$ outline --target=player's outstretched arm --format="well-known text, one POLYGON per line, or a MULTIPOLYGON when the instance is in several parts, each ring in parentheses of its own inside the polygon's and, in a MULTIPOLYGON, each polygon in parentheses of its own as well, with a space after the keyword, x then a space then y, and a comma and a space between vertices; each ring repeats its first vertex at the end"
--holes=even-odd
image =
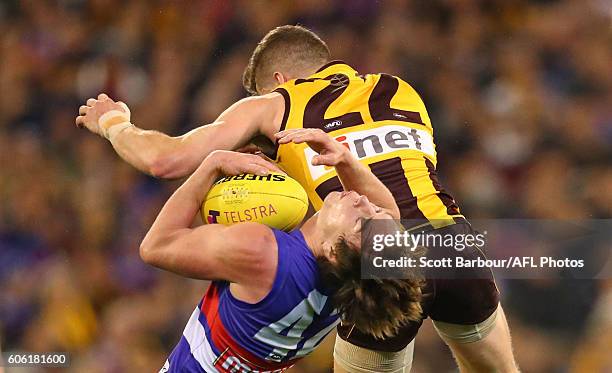
MULTIPOLYGON (((459 366, 461 372, 488 372, 511 373, 518 373, 519 370, 515 361, 513 354, 509 329, 506 318, 501 306, 499 304, 491 331, 483 338, 477 341, 469 342, 462 341, 463 338, 455 338, 446 333, 441 336, 450 348, 459 366)), ((457 329, 458 334, 464 337, 465 332, 461 332, 461 326, 457 326, 449 330, 457 329)))
POLYGON ((307 143, 309 147, 319 154, 312 158, 312 165, 322 165, 334 167, 345 190, 352 190, 367 197, 373 203, 389 212, 394 218, 399 219, 399 209, 390 191, 371 171, 368 167, 363 164, 346 148, 320 129, 291 129, 276 133, 275 136, 280 144, 291 143, 307 143))
POLYGON ((140 129, 132 124, 130 111, 124 103, 114 101, 104 94, 100 94, 97 99, 90 98, 86 104, 80 107, 76 123, 78 127, 86 127, 92 132, 108 139, 118 154, 126 161, 141 171, 157 177, 169 179, 182 177, 191 174, 208 154, 215 150, 234 150, 245 145, 255 136, 264 135, 271 139, 280 126, 284 110, 284 100, 278 92, 265 95, 246 98, 235 103, 225 111, 211 124, 199 127, 181 136, 173 137, 157 131, 140 129))
POLYGON ((246 223, 229 226, 214 224, 191 228, 194 219, 200 208, 203 199, 215 180, 221 175, 234 175, 244 173, 251 173, 265 175, 272 171, 279 171, 276 166, 255 155, 223 151, 215 151, 206 158, 201 165, 171 197, 165 204, 140 246, 140 254, 142 259, 149 264, 188 277, 200 279, 223 279, 239 283, 246 281, 256 281, 258 271, 265 271, 271 259, 265 252, 269 252, 275 241, 272 231, 264 225, 253 223, 246 223))

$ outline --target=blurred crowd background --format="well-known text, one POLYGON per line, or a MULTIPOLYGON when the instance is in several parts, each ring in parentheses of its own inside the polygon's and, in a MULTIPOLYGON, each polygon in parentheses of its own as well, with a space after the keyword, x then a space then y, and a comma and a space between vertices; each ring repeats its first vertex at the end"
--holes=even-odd
MULTIPOLYGON (((185 280, 144 265, 138 255, 138 245, 166 198, 179 184, 147 178, 120 160, 106 140, 73 126, 79 105, 102 91, 129 104, 135 125, 178 135, 212 120, 232 102, 246 95, 240 84, 242 72, 257 41, 274 26, 299 23, 313 29, 327 41, 334 57, 354 65, 361 73, 384 72, 399 75, 412 84, 425 100, 436 132, 440 176, 469 218, 610 218, 612 211, 612 2, 608 0, 519 1, 491 0, 401 1, 335 1, 57 0, 25 1, 0 1, 0 342, 3 350, 46 351, 71 351, 71 372, 157 372, 176 342, 192 310, 206 289, 207 282, 185 280)), ((519 364, 525 372, 612 372, 612 286, 605 280, 499 280, 519 364)), ((417 338, 413 373, 451 372, 456 369, 450 353, 427 321, 417 338)), ((328 338, 317 353, 291 370, 297 373, 330 373, 333 338, 328 338)))

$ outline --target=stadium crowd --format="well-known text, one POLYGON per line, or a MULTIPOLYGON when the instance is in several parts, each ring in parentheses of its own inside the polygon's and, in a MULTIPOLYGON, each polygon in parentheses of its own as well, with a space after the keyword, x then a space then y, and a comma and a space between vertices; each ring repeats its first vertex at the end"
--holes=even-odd
MULTIPOLYGON (((240 77, 253 47, 266 32, 277 25, 298 23, 311 28, 327 41, 334 57, 354 65, 361 72, 386 72, 403 77, 419 91, 427 105, 436 132, 440 177, 469 218, 609 218, 612 214, 612 34, 612 4, 606 0, 492 1, 462 0, 432 2, 426 1, 313 0, 281 1, 58 0, 30 1, 9 0, 0 2, 0 343, 4 350, 41 351, 71 351, 73 372, 145 372, 159 369, 179 337, 187 318, 207 287, 206 282, 185 280, 146 266, 139 258, 138 245, 165 200, 178 184, 144 176, 119 159, 108 142, 74 126, 79 104, 102 91, 129 104, 136 125, 177 135, 214 119, 225 107, 245 95, 240 77)), ((612 371, 612 288, 610 280, 502 280, 498 281, 513 337, 517 360, 525 372, 587 372, 612 371)), ((452 356, 427 322, 417 338, 413 373, 454 371, 452 356)), ((318 351, 291 371, 314 373, 331 371, 333 338, 328 338, 318 351)))

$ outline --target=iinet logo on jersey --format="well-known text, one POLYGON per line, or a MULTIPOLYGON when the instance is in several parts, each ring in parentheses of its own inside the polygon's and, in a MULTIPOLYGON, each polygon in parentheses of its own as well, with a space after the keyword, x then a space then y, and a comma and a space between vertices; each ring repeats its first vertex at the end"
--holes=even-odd
MULTIPOLYGON (((389 125, 362 131, 350 132, 334 138, 348 148, 358 159, 362 159, 406 149, 420 151, 434 157, 435 149, 432 136, 426 131, 398 125, 389 125)), ((312 166, 311 161, 316 153, 308 147, 304 151, 312 179, 315 180, 327 173, 332 171, 332 168, 324 166, 312 166)))

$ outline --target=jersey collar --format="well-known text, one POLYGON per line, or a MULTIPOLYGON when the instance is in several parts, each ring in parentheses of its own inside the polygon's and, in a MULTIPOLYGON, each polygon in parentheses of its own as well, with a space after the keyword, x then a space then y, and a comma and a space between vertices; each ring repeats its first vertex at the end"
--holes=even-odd
POLYGON ((330 75, 338 73, 345 73, 356 74, 357 71, 344 62, 339 60, 334 60, 327 63, 318 69, 315 74, 311 75, 310 78, 324 78, 330 75))

